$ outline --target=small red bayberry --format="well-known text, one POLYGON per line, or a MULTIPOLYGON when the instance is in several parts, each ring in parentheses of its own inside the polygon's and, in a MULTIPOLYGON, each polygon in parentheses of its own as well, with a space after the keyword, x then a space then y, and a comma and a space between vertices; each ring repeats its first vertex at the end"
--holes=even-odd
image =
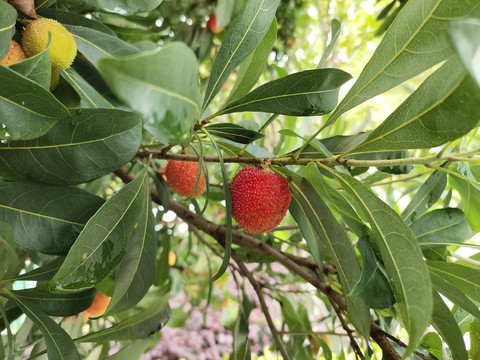
POLYGON ((207 21, 207 26, 212 33, 217 34, 223 31, 223 28, 218 28, 217 25, 217 19, 215 14, 213 13, 212 13, 209 18, 208 23, 207 21))
MULTIPOLYGON (((176 161, 170 160, 167 164, 165 174, 170 188, 176 193, 186 197, 190 195, 194 188, 197 176, 199 162, 176 161)), ((197 187, 192 195, 192 198, 197 197, 205 191, 206 185, 205 177, 203 171, 202 172, 197 187)))
POLYGON ((291 197, 287 181, 279 175, 267 171, 263 171, 254 167, 247 167, 240 170, 234 177, 230 185, 230 189, 232 200, 232 216, 244 229, 250 233, 261 233, 269 231, 275 228, 283 219, 288 209, 291 197))

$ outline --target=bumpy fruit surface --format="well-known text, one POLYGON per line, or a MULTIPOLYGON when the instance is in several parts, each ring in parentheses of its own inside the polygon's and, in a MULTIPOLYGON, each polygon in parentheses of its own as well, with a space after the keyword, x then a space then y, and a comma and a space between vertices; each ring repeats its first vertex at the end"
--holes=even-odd
POLYGON ((1 61, 0 60, 0 65, 7 66, 9 66, 17 63, 25 59, 26 59, 26 57, 25 53, 20 45, 16 41, 12 40, 10 42, 10 46, 9 51, 6 57, 1 61))
POLYGON ((52 35, 52 39, 49 48, 49 54, 52 67, 58 70, 64 70, 72 64, 77 52, 76 44, 72 34, 62 25, 54 19, 42 18, 33 21, 28 25, 23 34, 22 39, 22 45, 27 56, 30 57, 40 53, 47 47, 48 41, 48 37, 49 31, 52 35))
POLYGON ((248 167, 240 170, 234 177, 230 185, 230 189, 232 200, 232 215, 237 222, 249 233, 261 233, 269 231, 275 228, 283 219, 288 209, 290 203, 291 197, 287 181, 279 175, 258 169, 254 167, 248 167))
MULTIPOLYGON (((187 197, 192 193, 195 185, 199 163, 197 162, 174 161, 170 160, 167 164, 165 173, 169 186, 175 193, 187 197)), ((197 197, 205 191, 206 185, 205 177, 203 171, 202 172, 197 187, 191 198, 197 197)))

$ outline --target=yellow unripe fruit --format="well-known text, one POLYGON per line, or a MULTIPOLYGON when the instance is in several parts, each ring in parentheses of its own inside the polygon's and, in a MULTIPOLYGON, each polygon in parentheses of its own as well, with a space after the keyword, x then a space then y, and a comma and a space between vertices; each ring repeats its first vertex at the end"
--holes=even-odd
POLYGON ((49 54, 52 67, 57 70, 64 70, 71 65, 76 55, 77 49, 73 36, 65 27, 55 20, 46 18, 42 18, 33 21, 28 25, 23 34, 22 39, 22 46, 27 56, 30 57, 40 53, 47 47, 48 41, 48 34, 51 33, 52 39, 49 48, 49 54))
POLYGON ((0 65, 7 66, 9 66, 17 63, 27 58, 21 46, 16 41, 12 40, 11 39, 9 51, 7 55, 4 59, 0 61, 0 65))

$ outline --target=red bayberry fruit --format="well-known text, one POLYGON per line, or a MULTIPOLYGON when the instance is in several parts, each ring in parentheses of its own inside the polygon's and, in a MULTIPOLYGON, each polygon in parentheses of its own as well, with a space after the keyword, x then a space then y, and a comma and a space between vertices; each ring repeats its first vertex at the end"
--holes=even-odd
POLYGON ((237 222, 246 230, 250 233, 261 233, 269 231, 273 229, 281 222, 285 215, 290 203, 291 197, 287 181, 279 175, 258 169, 254 167, 248 167, 240 170, 234 177, 230 185, 230 189, 232 200, 232 215, 237 222))
POLYGON ((217 34, 223 31, 223 28, 217 28, 217 21, 216 16, 213 12, 210 16, 208 21, 207 24, 208 27, 211 32, 217 34))
POLYGON ((26 59, 26 56, 23 49, 22 48, 16 41, 12 40, 10 42, 10 46, 9 51, 5 58, 0 61, 0 65, 7 66, 9 66, 17 63, 21 61, 26 59))
MULTIPOLYGON (((167 178, 167 181, 171 189, 176 193, 186 197, 190 195, 194 188, 197 176, 198 167, 199 163, 197 162, 174 161, 170 160, 167 164, 165 174, 167 178)), ((205 177, 203 171, 202 172, 197 187, 192 195, 192 198, 197 197, 205 191, 206 185, 205 177)))

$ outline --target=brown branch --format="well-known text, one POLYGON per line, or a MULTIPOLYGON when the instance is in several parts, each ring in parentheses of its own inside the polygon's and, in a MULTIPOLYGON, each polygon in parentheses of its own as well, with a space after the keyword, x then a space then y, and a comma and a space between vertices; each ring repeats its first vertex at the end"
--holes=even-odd
POLYGON ((287 353, 284 347, 280 336, 276 328, 262 292, 262 288, 253 275, 247 268, 241 259, 233 249, 231 252, 231 256, 238 266, 240 270, 240 273, 244 275, 248 279, 255 291, 258 297, 262 311, 266 319, 271 332, 278 349, 282 355, 285 360, 289 360, 290 358, 287 353))

